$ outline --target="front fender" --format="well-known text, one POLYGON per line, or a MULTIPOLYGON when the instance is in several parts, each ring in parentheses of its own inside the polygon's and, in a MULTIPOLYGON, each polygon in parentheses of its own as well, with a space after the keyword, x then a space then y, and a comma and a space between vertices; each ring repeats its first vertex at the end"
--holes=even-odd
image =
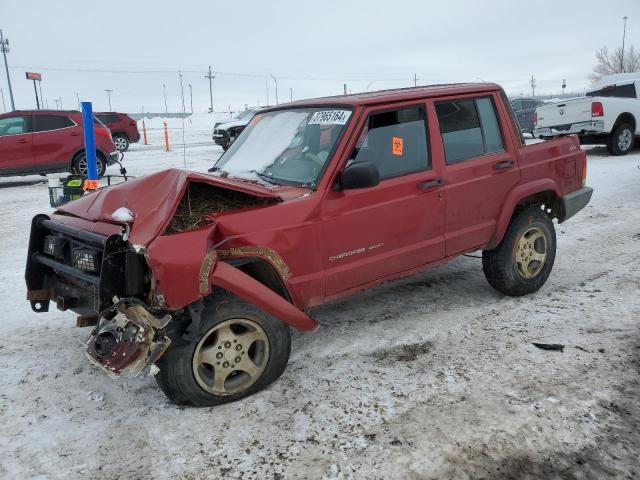
POLYGON ((315 331, 319 326, 318 322, 310 317, 273 291, 237 268, 225 262, 217 262, 211 276, 211 283, 232 293, 246 301, 251 303, 298 330, 308 332, 315 331))

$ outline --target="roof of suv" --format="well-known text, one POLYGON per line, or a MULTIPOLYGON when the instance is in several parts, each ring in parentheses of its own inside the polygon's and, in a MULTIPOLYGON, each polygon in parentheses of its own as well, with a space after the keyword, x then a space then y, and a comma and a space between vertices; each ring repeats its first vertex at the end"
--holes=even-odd
POLYGON ((502 89, 499 85, 492 83, 458 83, 454 84, 441 84, 403 88, 382 90, 345 95, 331 96, 297 101, 280 105, 265 110, 284 108, 292 106, 336 105, 359 106, 375 105, 406 100, 411 100, 438 96, 480 92, 496 91, 502 89))
POLYGON ((32 114, 36 113, 55 114, 72 114, 70 113, 76 114, 81 112, 77 110, 68 110, 46 109, 32 109, 30 110, 16 110, 8 112, 2 115, 11 114, 21 113, 32 114))

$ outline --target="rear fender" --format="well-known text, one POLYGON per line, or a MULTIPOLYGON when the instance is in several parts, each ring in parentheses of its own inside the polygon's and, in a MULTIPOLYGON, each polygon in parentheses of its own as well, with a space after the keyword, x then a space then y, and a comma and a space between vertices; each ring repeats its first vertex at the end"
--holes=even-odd
POLYGON ((251 303, 298 330, 307 332, 314 331, 319 327, 318 322, 297 308, 275 292, 235 267, 225 262, 217 262, 210 277, 212 285, 222 288, 251 303))
POLYGON ((510 192, 506 199, 498 221, 496 230, 492 239, 485 247, 488 251, 498 246, 505 234, 511 219, 519 202, 529 196, 546 191, 552 191, 558 197, 560 197, 559 189, 556 183, 550 179, 540 179, 517 187, 510 192))

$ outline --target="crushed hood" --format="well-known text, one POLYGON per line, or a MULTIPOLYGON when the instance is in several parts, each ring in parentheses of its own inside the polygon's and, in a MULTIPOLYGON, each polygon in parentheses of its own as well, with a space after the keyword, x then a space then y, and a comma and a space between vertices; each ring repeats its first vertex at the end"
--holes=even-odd
POLYGON ((56 212, 82 218, 90 221, 117 224, 122 223, 113 220, 112 215, 118 208, 125 207, 132 211, 135 217, 129 236, 129 241, 135 245, 147 245, 164 229, 185 192, 188 182, 196 182, 208 184, 221 188, 240 192, 260 198, 282 199, 293 196, 295 189, 299 195, 301 189, 284 188, 280 191, 256 184, 177 169, 169 169, 103 189, 61 206, 56 212))

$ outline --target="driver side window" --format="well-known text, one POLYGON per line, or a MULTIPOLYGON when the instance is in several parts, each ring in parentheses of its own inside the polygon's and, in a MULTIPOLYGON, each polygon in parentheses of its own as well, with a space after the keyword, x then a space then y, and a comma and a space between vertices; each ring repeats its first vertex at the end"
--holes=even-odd
POLYGON ((426 130, 425 111, 422 106, 413 106, 400 109, 383 111, 370 114, 362 131, 356 145, 349 158, 349 163, 363 161, 369 162, 377 167, 381 180, 418 172, 430 169, 430 161, 426 130))

